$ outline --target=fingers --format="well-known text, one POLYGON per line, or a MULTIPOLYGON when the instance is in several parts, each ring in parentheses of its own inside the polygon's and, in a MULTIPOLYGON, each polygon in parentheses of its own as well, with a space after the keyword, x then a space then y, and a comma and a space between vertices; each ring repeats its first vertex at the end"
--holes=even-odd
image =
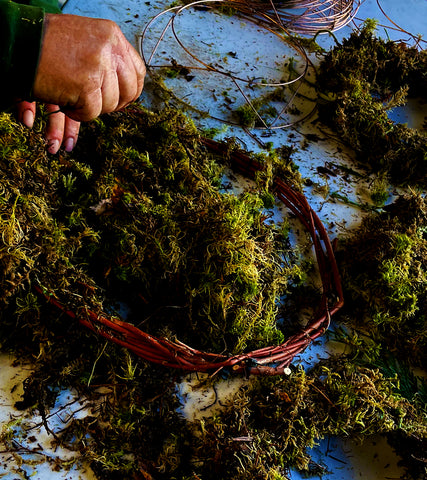
POLYGON ((22 123, 29 128, 32 128, 34 123, 36 107, 36 103, 34 102, 21 101, 17 103, 17 112, 18 120, 22 123))
POLYGON ((122 58, 118 63, 116 70, 105 77, 104 81, 101 88, 101 95, 102 101, 101 114, 108 113, 122 109, 132 102, 138 99, 141 93, 143 86, 143 75, 141 78, 140 66, 135 64, 128 58, 124 63, 122 58))
POLYGON ((146 67, 144 62, 141 57, 134 48, 130 46, 129 58, 130 58, 134 66, 136 75, 137 82, 136 89, 136 93, 132 100, 133 101, 137 100, 141 94, 144 86, 144 81, 146 73, 146 67))
POLYGON ((45 135, 48 145, 48 152, 56 155, 62 144, 66 152, 71 152, 77 141, 80 125, 80 123, 68 117, 63 113, 59 111, 59 107, 56 105, 47 105, 46 108, 49 115, 45 135))
MULTIPOLYGON (((56 154, 62 144, 66 152, 71 152, 77 141, 80 127, 80 123, 68 117, 63 113, 59 111, 59 106, 48 104, 46 110, 48 114, 48 118, 46 127, 45 136, 47 143, 47 149, 49 153, 56 154)), ((33 127, 36 111, 36 102, 21 101, 17 103, 17 116, 19 121, 29 128, 33 127)))
POLYGON ((120 108, 122 102, 121 98, 123 93, 120 88, 120 77, 118 71, 114 70, 107 73, 104 78, 101 89, 101 100, 102 104, 100 113, 107 113, 112 112, 120 108))
POLYGON ((62 143, 65 123, 65 114, 58 112, 58 107, 54 105, 47 105, 46 109, 49 116, 46 128, 45 137, 48 145, 47 149, 49 153, 53 154, 57 153, 62 143))
POLYGON ((78 102, 75 108, 67 109, 63 109, 68 116, 77 120, 86 121, 92 120, 101 114, 110 113, 122 109, 132 102, 138 99, 143 89, 145 73, 145 65, 136 50, 122 37, 125 43, 120 55, 115 55, 110 70, 104 73, 102 82, 100 88, 90 93, 90 95, 82 96, 82 104, 78 102))
POLYGON ((144 63, 139 55, 132 45, 128 42, 117 25, 112 24, 116 40, 111 59, 111 70, 104 75, 101 87, 102 106, 101 113, 107 113, 122 109, 138 98, 142 91, 146 72, 144 63))
POLYGON ((120 94, 120 98, 117 109, 121 109, 130 103, 137 100, 141 93, 144 85, 144 79, 146 72, 145 65, 141 58, 134 48, 127 42, 126 54, 124 55, 125 62, 124 66, 119 64, 117 68, 118 86, 120 94))
POLYGON ((63 144, 66 152, 71 152, 76 144, 78 137, 80 126, 80 122, 74 120, 66 116, 65 118, 64 139, 63 144))

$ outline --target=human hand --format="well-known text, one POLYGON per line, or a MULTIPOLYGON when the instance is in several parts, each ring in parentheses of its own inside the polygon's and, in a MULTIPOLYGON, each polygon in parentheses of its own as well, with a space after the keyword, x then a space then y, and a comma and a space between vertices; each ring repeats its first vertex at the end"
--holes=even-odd
MULTIPOLYGON (((46 127, 45 136, 48 146, 49 153, 56 154, 63 143, 65 151, 70 152, 74 147, 77 141, 80 126, 80 122, 75 121, 68 117, 63 113, 59 111, 59 106, 49 104, 45 106, 48 113, 48 118, 46 127)), ((36 113, 36 103, 23 101, 17 104, 18 118, 21 122, 29 128, 32 128, 36 113)))
POLYGON ((52 105, 58 105, 68 118, 77 122, 90 120, 102 114, 120 109, 138 98, 142 90, 145 74, 145 65, 136 51, 126 39, 118 26, 113 21, 63 14, 47 14, 45 18, 45 30, 39 64, 33 88, 33 94, 36 99, 52 105))

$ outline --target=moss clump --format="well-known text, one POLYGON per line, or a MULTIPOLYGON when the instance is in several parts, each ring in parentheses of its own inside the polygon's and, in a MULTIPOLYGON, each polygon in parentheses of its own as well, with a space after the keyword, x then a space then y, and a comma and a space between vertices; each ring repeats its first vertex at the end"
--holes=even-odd
POLYGON ((322 96, 319 107, 320 119, 334 129, 338 130, 344 141, 354 148, 360 162, 371 170, 388 174, 395 185, 414 184, 423 186, 427 185, 427 138, 423 133, 402 124, 396 124, 389 117, 388 112, 394 107, 405 104, 407 95, 426 100, 427 52, 399 43, 383 40, 375 37, 373 24, 367 23, 359 33, 355 32, 325 55, 320 67, 317 79, 318 89, 322 96))
POLYGON ((407 197, 403 197, 390 206, 384 207, 384 212, 370 216, 365 220, 359 229, 343 242, 340 257, 340 262, 345 288, 347 292, 347 304, 346 309, 353 323, 368 330, 382 347, 383 352, 389 351, 401 360, 410 359, 411 363, 427 368, 427 362, 427 209, 425 199, 417 194, 407 197))
POLYGON ((244 127, 252 128, 265 126, 264 121, 268 123, 268 119, 272 119, 277 118, 278 112, 274 106, 270 104, 272 95, 271 94, 263 97, 257 98, 250 102, 251 104, 246 103, 238 107, 235 111, 239 124, 244 127))

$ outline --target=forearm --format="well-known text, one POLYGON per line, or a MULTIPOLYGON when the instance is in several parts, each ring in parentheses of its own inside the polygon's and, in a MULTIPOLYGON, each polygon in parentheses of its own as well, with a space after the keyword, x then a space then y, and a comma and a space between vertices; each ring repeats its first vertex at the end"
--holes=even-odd
POLYGON ((2 89, 0 93, 0 107, 4 108, 11 105, 15 97, 30 99, 32 95, 32 88, 38 64, 43 33, 44 16, 46 12, 53 13, 60 13, 56 0, 31 0, 15 2, 7 0, 0 0, 0 70, 2 77, 2 89))

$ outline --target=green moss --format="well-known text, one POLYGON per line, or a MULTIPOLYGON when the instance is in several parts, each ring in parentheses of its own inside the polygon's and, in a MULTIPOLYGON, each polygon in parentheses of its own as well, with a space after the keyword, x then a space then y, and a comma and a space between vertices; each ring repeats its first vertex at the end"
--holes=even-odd
POLYGON ((399 431, 408 438, 418 435, 423 438, 426 433, 425 422, 417 423, 422 410, 416 411, 411 403, 399 393, 396 375, 387 376, 377 369, 354 365, 346 358, 328 360, 322 361, 307 373, 301 368, 296 368, 290 376, 254 380, 249 387, 235 398, 233 408, 216 417, 198 422, 194 425, 196 439, 195 459, 199 468, 199 474, 208 480, 216 478, 224 471, 233 478, 269 478, 273 475, 285 475, 291 465, 308 475, 315 473, 315 465, 311 462, 309 449, 315 446, 319 440, 328 436, 352 437, 382 434, 387 435, 399 431), (221 470, 215 471, 212 465, 221 465, 221 470), (218 449, 218 441, 223 447, 218 449))
POLYGON ((370 187, 370 195, 371 199, 376 206, 379 207, 383 206, 390 197, 389 187, 388 183, 385 179, 378 175, 373 181, 370 187))
POLYGON ((246 103, 236 108, 234 112, 240 125, 247 128, 262 127, 267 123, 268 125, 268 120, 272 120, 276 118, 278 114, 277 109, 273 106, 271 102, 276 101, 283 101, 282 95, 283 97, 282 89, 280 88, 274 90, 271 92, 251 100, 251 103, 246 103))
POLYGON ((380 39, 374 36, 374 25, 370 21, 359 33, 355 32, 325 55, 318 72, 317 86, 323 100, 319 100, 319 112, 322 120, 340 133, 343 140, 356 150, 359 162, 372 171, 387 175, 394 184, 401 185, 411 184, 425 186, 427 179, 427 138, 422 133, 401 124, 394 123, 389 117, 389 111, 394 107, 405 104, 407 96, 425 99, 425 81, 427 73, 427 52, 413 47, 408 47, 404 44, 380 39))
POLYGON ((347 304, 352 316, 359 325, 363 325, 375 335, 380 344, 402 360, 408 358, 414 363, 426 367, 427 327, 426 307, 427 303, 427 245, 425 235, 422 233, 427 221, 425 201, 422 196, 414 195, 406 198, 402 197, 392 205, 385 207, 383 213, 372 214, 365 220, 360 228, 343 243, 341 267, 347 291, 347 304))
MULTIPOLYGON (((156 114, 134 107, 126 113, 118 113, 92 123, 83 130, 77 148, 72 154, 53 161, 45 154, 42 140, 35 135, 30 136, 19 126, 13 131, 5 127, 13 121, 5 114, 2 118, 3 130, 8 133, 1 140, 10 149, 3 154, 4 166, 1 261, 5 264, 3 298, 16 295, 23 300, 34 285, 38 285, 68 308, 77 312, 87 308, 99 311, 118 301, 126 301, 132 308, 132 320, 137 323, 145 317, 144 329, 156 335, 166 326, 179 338, 192 346, 211 350, 235 352, 283 341, 283 334, 276 326, 277 299, 285 293, 297 269, 296 265, 284 268, 280 259, 289 249, 286 238, 281 236, 277 228, 264 224, 262 211, 263 201, 257 194, 237 196, 218 193, 222 168, 199 144, 196 129, 187 118, 170 109, 156 114), (27 280, 16 289, 6 278, 25 275, 27 280), (38 149, 30 150, 25 146, 35 141, 38 149)), ((262 194, 264 199, 271 199, 271 181, 266 179, 262 194)), ((273 162, 280 164, 279 157, 269 159, 271 176, 273 162)))

